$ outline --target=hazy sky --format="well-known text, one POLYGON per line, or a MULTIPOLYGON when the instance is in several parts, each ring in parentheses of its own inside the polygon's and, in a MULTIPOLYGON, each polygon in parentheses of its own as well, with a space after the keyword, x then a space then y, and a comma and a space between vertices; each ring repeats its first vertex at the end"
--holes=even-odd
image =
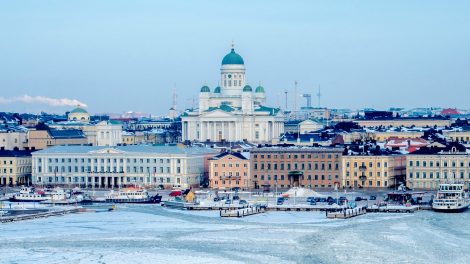
MULTIPOLYGON (((167 112, 172 103, 172 90, 175 83, 178 96, 178 108, 183 109, 191 105, 191 98, 197 98, 200 87, 207 83, 212 89, 218 84, 221 59, 230 50, 230 44, 234 39, 236 51, 245 59, 248 83, 255 87, 260 81, 267 91, 269 105, 284 106, 284 90, 288 88, 293 96, 294 80, 298 81, 299 92, 316 94, 319 83, 323 92, 322 105, 334 108, 373 108, 438 106, 470 108, 470 1, 210 1, 120 1, 116 0, 44 1, 26 1, 0 1, 0 111, 41 111, 62 112, 72 107, 48 106, 41 100, 25 100, 11 99, 23 95, 74 99, 87 104, 90 112, 119 112, 132 110, 157 114, 167 112)), ((300 97, 298 103, 305 103, 300 97)))

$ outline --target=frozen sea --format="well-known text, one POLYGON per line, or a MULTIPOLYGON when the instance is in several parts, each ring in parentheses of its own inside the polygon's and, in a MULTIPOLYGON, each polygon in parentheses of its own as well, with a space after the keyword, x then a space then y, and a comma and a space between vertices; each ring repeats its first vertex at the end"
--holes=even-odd
POLYGON ((271 212, 239 219, 221 219, 216 211, 200 212, 172 210, 153 205, 118 206, 118 211, 108 212, 75 214, 13 223, 0 224, 0 263, 188 263, 457 263, 470 263, 470 211, 459 214, 446 214, 424 211, 413 214, 370 214, 346 220, 329 220, 320 212, 271 212))

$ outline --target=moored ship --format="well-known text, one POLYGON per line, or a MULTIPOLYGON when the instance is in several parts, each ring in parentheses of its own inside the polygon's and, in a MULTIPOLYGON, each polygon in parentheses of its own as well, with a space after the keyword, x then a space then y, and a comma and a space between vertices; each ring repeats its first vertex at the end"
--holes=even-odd
POLYGON ((467 195, 464 190, 464 184, 456 183, 444 183, 439 185, 439 188, 436 196, 433 200, 432 205, 432 210, 440 212, 461 212, 465 210, 469 207, 470 203, 467 195))
POLYGON ((150 196, 146 190, 133 188, 127 188, 116 192, 112 190, 107 194, 105 196, 105 201, 109 203, 160 203, 162 196, 158 195, 150 196))
POLYGON ((49 196, 44 193, 45 192, 40 191, 36 192, 34 188, 30 187, 22 187, 18 193, 14 195, 10 198, 9 199, 10 202, 41 202, 49 199, 49 196))

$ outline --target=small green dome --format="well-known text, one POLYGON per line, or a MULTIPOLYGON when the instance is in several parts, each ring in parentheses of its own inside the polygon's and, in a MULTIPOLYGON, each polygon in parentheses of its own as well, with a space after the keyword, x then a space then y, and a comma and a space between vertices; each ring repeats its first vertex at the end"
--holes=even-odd
POLYGON ((252 92, 252 87, 250 85, 246 85, 243 89, 243 92, 252 92))
POLYGON ((204 92, 210 93, 210 88, 207 86, 203 86, 200 91, 201 93, 204 92))
POLYGON ((258 86, 255 91, 255 93, 265 93, 265 91, 263 87, 262 86, 258 86))
POLYGON ((214 89, 214 93, 221 93, 221 89, 220 86, 218 86, 214 89))
POLYGON ((88 113, 86 110, 80 107, 78 107, 74 109, 69 113, 88 113))
POLYGON ((222 61, 222 65, 233 64, 235 64, 244 65, 244 61, 242 57, 234 51, 234 48, 232 48, 230 53, 225 56, 222 61))

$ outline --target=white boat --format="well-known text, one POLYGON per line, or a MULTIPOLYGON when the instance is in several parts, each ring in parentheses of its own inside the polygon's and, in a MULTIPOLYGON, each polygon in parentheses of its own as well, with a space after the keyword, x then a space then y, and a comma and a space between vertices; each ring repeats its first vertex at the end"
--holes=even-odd
POLYGON ((64 190, 60 188, 55 188, 51 193, 50 191, 50 195, 47 200, 40 202, 43 204, 65 205, 80 203, 83 199, 83 197, 81 196, 71 196, 70 193, 69 193, 64 190))
POLYGON ((106 202, 117 203, 160 203, 161 199, 161 195, 150 196, 146 190, 134 188, 127 188, 116 192, 112 189, 105 197, 106 202))
POLYGON ((467 195, 464 190, 464 184, 456 183, 444 183, 439 185, 439 189, 436 196, 433 200, 432 204, 432 208, 434 211, 445 212, 461 212, 465 210, 469 207, 470 203, 467 195))
POLYGON ((46 200, 50 197, 43 192, 37 192, 31 187, 21 187, 20 191, 9 199, 10 202, 41 202, 46 200))

